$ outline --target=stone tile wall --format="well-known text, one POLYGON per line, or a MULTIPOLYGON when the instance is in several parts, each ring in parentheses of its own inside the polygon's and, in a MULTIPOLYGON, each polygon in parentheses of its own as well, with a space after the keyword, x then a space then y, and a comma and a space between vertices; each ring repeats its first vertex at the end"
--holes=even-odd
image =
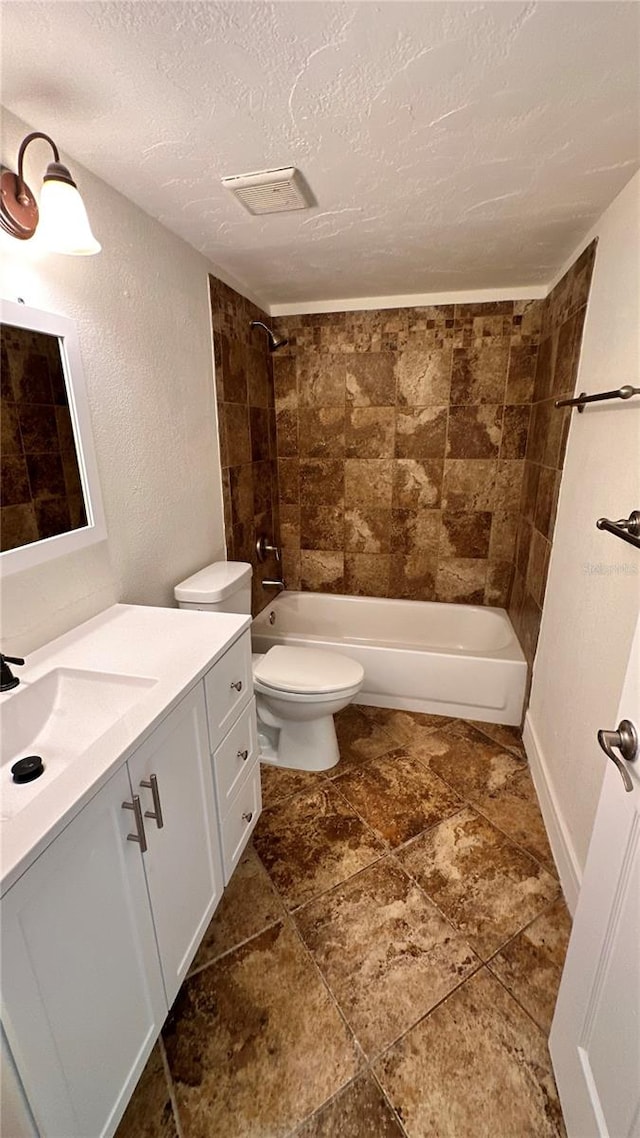
POLYGON ((6 551, 86 526, 87 522, 65 380, 58 339, 52 335, 2 324, 0 369, 2 390, 1 426, 2 434, 1 550, 6 551))
POLYGON ((530 664, 535 654, 570 414, 553 406, 554 399, 574 392, 596 242, 580 257, 545 301, 504 302, 270 318, 232 289, 210 278, 228 557, 254 563, 254 612, 274 596, 260 586, 261 577, 284 574, 289 588, 507 606, 530 664), (283 545, 283 564, 256 565, 254 541, 261 530, 283 545), (271 356, 265 338, 249 328, 252 319, 263 319, 290 342, 271 356))
POLYGON ((290 588, 419 599, 505 605, 510 595, 535 371, 542 316, 542 301, 524 301, 281 317, 273 321, 276 331, 289 338, 289 346, 273 356, 281 523, 286 578, 290 588))
POLYGON ((535 376, 531 391, 532 413, 526 455, 516 553, 516 562, 509 612, 529 663, 533 664, 541 619, 563 465, 571 416, 578 414, 576 410, 555 408, 554 400, 572 396, 575 392, 583 329, 596 250, 595 240, 580 256, 543 303, 541 333, 535 376))
POLYGON ((265 590, 261 583, 264 578, 279 578, 282 567, 272 558, 263 563, 257 563, 255 548, 257 536, 263 532, 279 546, 278 497, 275 418, 272 368, 266 335, 260 330, 250 328, 251 321, 258 319, 269 323, 269 318, 256 306, 220 281, 210 277, 218 424, 221 457, 227 553, 228 559, 252 562, 253 568, 253 613, 258 613, 276 594, 278 590, 265 590))

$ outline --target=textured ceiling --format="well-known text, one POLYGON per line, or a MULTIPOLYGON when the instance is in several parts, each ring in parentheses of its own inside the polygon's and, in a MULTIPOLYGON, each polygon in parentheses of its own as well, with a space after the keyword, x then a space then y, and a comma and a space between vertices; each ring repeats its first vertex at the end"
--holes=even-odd
POLYGON ((62 148, 202 252, 268 304, 352 297, 513 287, 547 282, 633 172, 638 162, 638 63, 640 7, 634 2, 326 2, 13 2, 3 3, 3 103, 35 127, 52 133, 62 148), (319 204, 309 211, 253 218, 219 185, 222 176, 285 165, 300 167, 319 204))

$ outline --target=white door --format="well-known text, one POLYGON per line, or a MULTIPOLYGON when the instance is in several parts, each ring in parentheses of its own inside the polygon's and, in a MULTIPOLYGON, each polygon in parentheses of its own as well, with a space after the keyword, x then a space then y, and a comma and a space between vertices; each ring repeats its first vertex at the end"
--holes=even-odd
MULTIPOLYGON (((612 761, 608 761, 550 1036, 550 1049, 569 1138, 640 1138, 640 753, 635 761, 622 763, 631 781, 631 790, 626 792, 620 773, 612 761)), ((640 625, 638 621, 616 724, 602 724, 613 730, 622 719, 631 720, 640 731, 640 625)))
POLYGON ((121 808, 131 798, 127 769, 121 768, 60 834, 2 899, 2 1022, 17 1072, 41 1135, 69 1138, 100 1138, 113 1133, 149 1055, 167 1011, 139 844, 126 840, 135 831, 132 812, 121 808))
POLYGON ((201 682, 163 722, 128 762, 132 793, 140 797, 145 817, 145 831, 148 848, 143 855, 168 1004, 172 1004, 223 891, 221 856, 214 796, 212 761, 210 757, 204 692, 201 682))

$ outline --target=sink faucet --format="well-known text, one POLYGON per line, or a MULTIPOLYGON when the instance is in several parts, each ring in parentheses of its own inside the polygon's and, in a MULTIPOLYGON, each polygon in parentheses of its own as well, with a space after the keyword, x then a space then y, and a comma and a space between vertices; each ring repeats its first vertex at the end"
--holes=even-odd
POLYGON ((23 658, 11 657, 0 653, 0 692, 8 691, 14 688, 19 684, 20 680, 14 676, 9 665, 24 665, 25 661, 23 658))

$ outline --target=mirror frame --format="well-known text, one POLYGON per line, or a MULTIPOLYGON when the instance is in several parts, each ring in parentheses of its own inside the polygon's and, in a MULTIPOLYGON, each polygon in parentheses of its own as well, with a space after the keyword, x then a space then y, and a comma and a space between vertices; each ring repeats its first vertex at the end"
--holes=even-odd
POLYGON ((0 298, 0 322, 53 336, 59 340, 61 358, 67 391, 80 477, 82 485, 88 524, 84 527, 46 538, 0 553, 0 575, 5 576, 27 570, 107 539, 107 533, 86 388, 76 324, 72 319, 0 298))

